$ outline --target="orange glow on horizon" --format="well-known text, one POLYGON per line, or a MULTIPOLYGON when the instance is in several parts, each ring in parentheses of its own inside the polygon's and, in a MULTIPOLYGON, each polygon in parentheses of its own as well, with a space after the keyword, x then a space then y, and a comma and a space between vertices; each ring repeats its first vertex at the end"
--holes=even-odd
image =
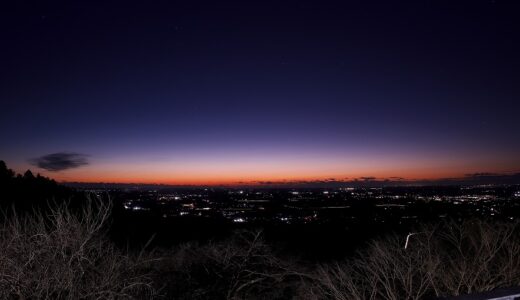
MULTIPOLYGON (((374 180, 382 181, 387 179, 393 181, 432 181, 445 179, 449 178, 454 179, 461 179, 465 177, 466 172, 441 171, 435 172, 422 172, 408 173, 404 176, 397 173, 386 172, 359 174, 336 174, 317 176, 305 176, 294 174, 288 174, 272 176, 249 176, 241 177, 230 174, 222 174, 222 176, 213 177, 201 175, 181 176, 169 176, 165 175, 147 176, 135 176, 129 175, 109 176, 96 175, 90 176, 51 176, 54 174, 47 174, 45 175, 55 179, 60 182, 108 183, 135 184, 156 184, 186 186, 221 186, 248 185, 253 186, 268 182, 275 184, 284 184, 327 181, 343 181, 347 183, 365 178, 374 177, 374 180)), ((504 171, 500 173, 514 173, 512 172, 504 171)))

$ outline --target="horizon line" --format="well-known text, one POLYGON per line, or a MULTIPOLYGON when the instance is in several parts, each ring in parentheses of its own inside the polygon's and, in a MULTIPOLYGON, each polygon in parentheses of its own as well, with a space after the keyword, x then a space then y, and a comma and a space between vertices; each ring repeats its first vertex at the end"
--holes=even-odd
POLYGON ((481 173, 469 174, 459 177, 453 177, 433 179, 407 179, 399 177, 380 178, 372 177, 362 177, 346 180, 329 179, 321 180, 284 180, 262 181, 243 181, 228 183, 188 184, 163 183, 159 182, 115 182, 93 181, 57 181, 61 184, 66 185, 95 185, 128 186, 153 186, 169 188, 275 188, 279 187, 294 188, 307 188, 314 187, 319 188, 369 186, 427 186, 470 185, 484 185, 488 184, 507 185, 515 185, 520 184, 520 172, 508 172, 506 173, 481 173))

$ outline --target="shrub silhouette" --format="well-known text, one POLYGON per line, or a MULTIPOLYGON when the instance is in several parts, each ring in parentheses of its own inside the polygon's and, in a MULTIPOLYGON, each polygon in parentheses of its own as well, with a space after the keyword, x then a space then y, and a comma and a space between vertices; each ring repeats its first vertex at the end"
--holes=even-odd
POLYGON ((469 220, 461 223, 447 222, 436 227, 424 228, 411 238, 408 246, 405 250, 406 236, 395 235, 371 242, 367 248, 358 252, 356 257, 337 263, 320 266, 316 272, 314 285, 307 290, 309 295, 313 295, 313 299, 419 299, 449 296, 488 291, 503 287, 520 286, 520 236, 518 223, 503 223, 469 220))
POLYGON ((299 287, 302 279, 308 275, 290 261, 282 259, 273 253, 272 249, 264 242, 261 231, 237 231, 228 239, 203 245, 186 243, 167 253, 163 253, 159 268, 156 270, 161 282, 165 285, 163 289, 168 298, 185 299, 289 299, 299 287))
POLYGON ((132 255, 116 249, 103 233, 110 213, 110 205, 98 200, 94 200, 84 206, 80 214, 71 213, 65 204, 50 208, 48 215, 38 212, 28 215, 20 216, 15 213, 10 214, 0 226, 0 299, 91 299, 140 298, 153 296, 154 292, 147 265, 151 262, 142 256, 132 255))

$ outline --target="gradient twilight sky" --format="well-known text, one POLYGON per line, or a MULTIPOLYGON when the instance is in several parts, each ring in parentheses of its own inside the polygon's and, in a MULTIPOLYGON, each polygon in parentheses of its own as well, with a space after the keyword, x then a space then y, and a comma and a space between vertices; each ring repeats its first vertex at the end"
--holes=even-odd
POLYGON ((128 182, 181 184, 226 184, 275 180, 346 180, 363 177, 421 179, 456 177, 478 172, 520 172, 520 5, 512 1, 279 1, 13 1, 0 9, 0 104, 0 158, 19 173, 28 168, 61 181, 128 182), (30 164, 34 158, 61 152, 85 154, 89 164, 61 171, 47 171, 30 164))

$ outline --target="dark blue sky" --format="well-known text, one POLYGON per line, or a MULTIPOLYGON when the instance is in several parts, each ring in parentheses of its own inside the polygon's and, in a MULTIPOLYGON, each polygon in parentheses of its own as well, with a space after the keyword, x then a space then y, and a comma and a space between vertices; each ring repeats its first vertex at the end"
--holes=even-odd
POLYGON ((209 183, 274 179, 352 178, 358 176, 425 178, 461 175, 474 172, 515 172, 520 170, 519 98, 520 94, 520 5, 510 1, 240 1, 234 2, 202 1, 17 1, 1 8, 0 131, 0 158, 19 170, 29 167, 31 159, 51 153, 72 152, 88 155, 90 164, 81 168, 46 174, 62 180, 134 181, 180 183, 209 183))

